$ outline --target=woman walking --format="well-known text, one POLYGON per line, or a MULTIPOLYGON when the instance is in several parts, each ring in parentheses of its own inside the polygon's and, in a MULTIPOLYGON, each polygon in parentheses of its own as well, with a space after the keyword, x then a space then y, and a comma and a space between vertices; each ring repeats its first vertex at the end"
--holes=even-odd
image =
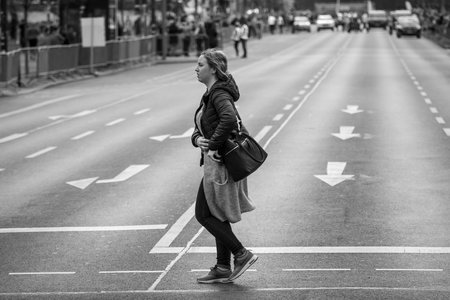
POLYGON ((195 129, 191 139, 194 146, 201 148, 201 165, 204 165, 204 175, 197 194, 195 213, 196 219, 203 226, 215 237, 217 253, 217 263, 206 276, 196 279, 200 283, 229 283, 238 278, 257 260, 257 256, 245 248, 232 231, 231 224, 241 220, 241 213, 251 211, 255 208, 248 196, 246 179, 236 182, 228 175, 225 167, 221 161, 221 150, 225 142, 238 127, 234 102, 238 100, 240 95, 238 88, 233 78, 227 69, 227 58, 223 52, 213 49, 208 49, 199 56, 197 66, 195 70, 199 81, 205 85, 207 89, 195 114, 195 129), (234 271, 231 270, 231 254, 234 254, 234 271))

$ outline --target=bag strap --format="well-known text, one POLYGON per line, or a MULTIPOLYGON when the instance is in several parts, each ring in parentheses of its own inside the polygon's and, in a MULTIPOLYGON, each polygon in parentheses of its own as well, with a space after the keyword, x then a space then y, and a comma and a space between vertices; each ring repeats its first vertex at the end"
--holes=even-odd
POLYGON ((235 105, 233 101, 230 101, 234 109, 236 116, 237 123, 238 129, 238 133, 241 133, 242 124, 242 120, 237 109, 236 109, 235 105))

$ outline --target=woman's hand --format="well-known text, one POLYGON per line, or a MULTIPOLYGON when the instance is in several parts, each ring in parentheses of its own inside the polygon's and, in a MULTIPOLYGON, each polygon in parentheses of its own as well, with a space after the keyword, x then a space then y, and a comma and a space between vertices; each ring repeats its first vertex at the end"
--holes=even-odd
POLYGON ((196 143, 197 141, 197 146, 201 148, 201 150, 205 152, 209 150, 209 140, 205 138, 200 136, 199 138, 198 136, 196 143))
POLYGON ((221 157, 218 153, 217 150, 209 150, 207 154, 211 159, 215 161, 220 163, 221 161, 222 163, 221 157))

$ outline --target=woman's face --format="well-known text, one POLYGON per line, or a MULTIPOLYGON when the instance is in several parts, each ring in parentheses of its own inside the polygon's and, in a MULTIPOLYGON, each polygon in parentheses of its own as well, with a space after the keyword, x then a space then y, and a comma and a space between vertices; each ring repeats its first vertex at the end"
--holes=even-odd
POLYGON ((203 55, 201 55, 198 59, 197 66, 195 70, 196 71, 198 80, 203 83, 206 84, 212 80, 214 78, 215 74, 214 70, 208 65, 207 61, 203 55))

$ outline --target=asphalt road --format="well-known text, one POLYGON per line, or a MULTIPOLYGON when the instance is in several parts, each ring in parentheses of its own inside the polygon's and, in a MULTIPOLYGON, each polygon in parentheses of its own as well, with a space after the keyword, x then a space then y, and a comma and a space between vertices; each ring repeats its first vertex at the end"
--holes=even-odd
POLYGON ((228 47, 229 68, 239 85, 242 96, 238 108, 246 126, 268 151, 269 157, 264 166, 249 178, 250 195, 258 208, 233 227, 242 242, 260 257, 257 263, 232 285, 198 285, 195 278, 206 273, 215 262, 214 240, 193 218, 193 206, 203 170, 199 167, 199 152, 190 145, 194 112, 205 89, 194 77, 195 57, 183 63, 153 65, 113 75, 58 86, 31 94, 0 99, 0 298, 11 299, 448 299, 450 295, 450 124, 450 83, 450 55, 426 39, 406 38, 398 39, 381 30, 368 33, 329 32, 276 35, 249 42, 249 59, 236 58, 232 49, 228 47))

